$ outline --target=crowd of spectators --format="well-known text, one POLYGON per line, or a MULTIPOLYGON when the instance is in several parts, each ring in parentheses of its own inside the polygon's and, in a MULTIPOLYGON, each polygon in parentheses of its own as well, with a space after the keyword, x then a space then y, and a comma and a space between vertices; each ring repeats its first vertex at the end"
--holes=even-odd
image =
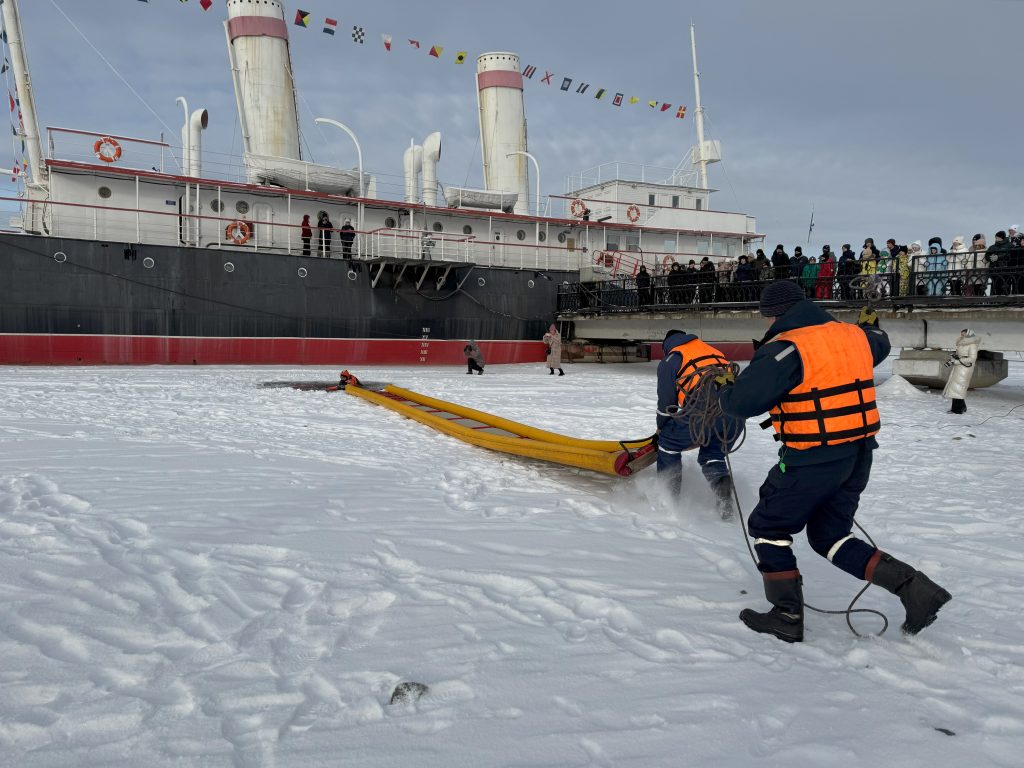
POLYGON ((886 296, 991 296, 1024 294, 1024 232, 1016 225, 996 232, 990 244, 982 233, 974 235, 969 244, 963 235, 955 236, 948 250, 939 236, 930 238, 925 248, 920 240, 900 246, 894 238, 887 239, 884 248, 878 248, 873 238, 866 238, 859 251, 844 243, 838 255, 829 245, 823 245, 820 255, 808 257, 798 245, 791 254, 779 243, 769 257, 760 247, 753 253, 717 263, 704 256, 699 263, 691 259, 686 266, 674 261, 658 270, 661 275, 645 275, 641 303, 651 303, 657 298, 671 304, 734 300, 746 293, 744 284, 789 279, 796 281, 810 299, 857 300, 869 282, 886 296), (856 280, 862 276, 871 276, 871 281, 856 280), (655 296, 660 285, 661 295, 655 296))

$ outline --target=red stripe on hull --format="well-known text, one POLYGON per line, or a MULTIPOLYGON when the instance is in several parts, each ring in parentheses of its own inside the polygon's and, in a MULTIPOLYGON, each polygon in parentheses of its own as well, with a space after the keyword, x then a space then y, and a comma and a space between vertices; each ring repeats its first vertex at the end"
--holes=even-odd
MULTIPOLYGON (((463 354, 464 341, 411 339, 393 340, 371 339, 225 338, 189 337, 12 334, 0 336, 0 365, 189 365, 193 364, 288 365, 465 365, 463 354)), ((539 363, 545 360, 544 344, 539 341, 481 341, 479 345, 486 362, 498 364, 521 363, 539 363)))

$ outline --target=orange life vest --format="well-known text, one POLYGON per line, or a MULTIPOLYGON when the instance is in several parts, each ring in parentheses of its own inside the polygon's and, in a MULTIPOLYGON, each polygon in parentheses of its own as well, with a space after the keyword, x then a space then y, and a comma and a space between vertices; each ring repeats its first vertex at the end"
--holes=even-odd
POLYGON ((785 332, 774 337, 773 341, 789 341, 794 345, 803 365, 803 378, 800 384, 789 392, 770 412, 777 439, 787 447, 800 450, 863 440, 876 434, 880 428, 880 418, 876 407, 871 349, 862 329, 848 323, 830 322, 785 332))
POLYGON ((699 339, 693 339, 670 350, 669 354, 679 352, 682 358, 681 365, 676 375, 676 381, 678 393, 678 405, 682 406, 688 393, 693 390, 699 380, 698 374, 700 369, 711 366, 728 366, 729 362, 720 351, 699 339))

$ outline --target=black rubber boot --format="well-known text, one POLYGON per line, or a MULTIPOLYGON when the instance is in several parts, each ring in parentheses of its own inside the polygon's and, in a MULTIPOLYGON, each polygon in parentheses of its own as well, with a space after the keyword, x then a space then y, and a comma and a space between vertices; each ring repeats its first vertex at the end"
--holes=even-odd
POLYGON ((557 370, 559 371, 558 375, 560 376, 564 376, 564 371, 560 368, 557 370))
POLYGON ((554 375, 554 370, 553 368, 549 368, 549 375, 554 375))
POLYGON ((727 475, 716 479, 710 483, 716 498, 716 509, 723 520, 730 519, 734 513, 733 486, 731 477, 727 475))
POLYGON ((768 612, 763 613, 746 608, 738 615, 746 626, 756 632, 770 634, 789 643, 803 642, 803 614, 802 579, 798 570, 763 574, 766 598, 775 606, 768 612))
POLYGON ((952 599, 950 593, 932 581, 923 573, 883 552, 877 551, 869 562, 866 575, 868 580, 899 597, 906 611, 906 619, 902 626, 903 633, 912 635, 916 634, 934 622, 941 607, 952 599))

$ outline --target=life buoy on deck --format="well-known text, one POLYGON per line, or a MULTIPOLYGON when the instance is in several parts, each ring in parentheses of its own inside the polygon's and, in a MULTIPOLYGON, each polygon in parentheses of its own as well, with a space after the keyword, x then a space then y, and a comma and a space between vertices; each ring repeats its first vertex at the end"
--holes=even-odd
POLYGON ((579 198, 572 200, 570 210, 572 215, 578 218, 582 218, 586 210, 586 206, 583 200, 579 198))
POLYGON ((117 162, 122 157, 122 149, 119 143, 114 139, 110 137, 102 137, 95 142, 93 147, 95 155, 102 161, 109 163, 117 162))
POLYGON ((631 223, 635 223, 639 220, 640 216, 640 210, 638 206, 634 204, 632 204, 627 207, 626 212, 627 217, 631 223))
POLYGON ((245 221, 237 220, 228 224, 225 231, 225 238, 233 241, 235 244, 242 245, 249 241, 251 234, 250 226, 245 221))

